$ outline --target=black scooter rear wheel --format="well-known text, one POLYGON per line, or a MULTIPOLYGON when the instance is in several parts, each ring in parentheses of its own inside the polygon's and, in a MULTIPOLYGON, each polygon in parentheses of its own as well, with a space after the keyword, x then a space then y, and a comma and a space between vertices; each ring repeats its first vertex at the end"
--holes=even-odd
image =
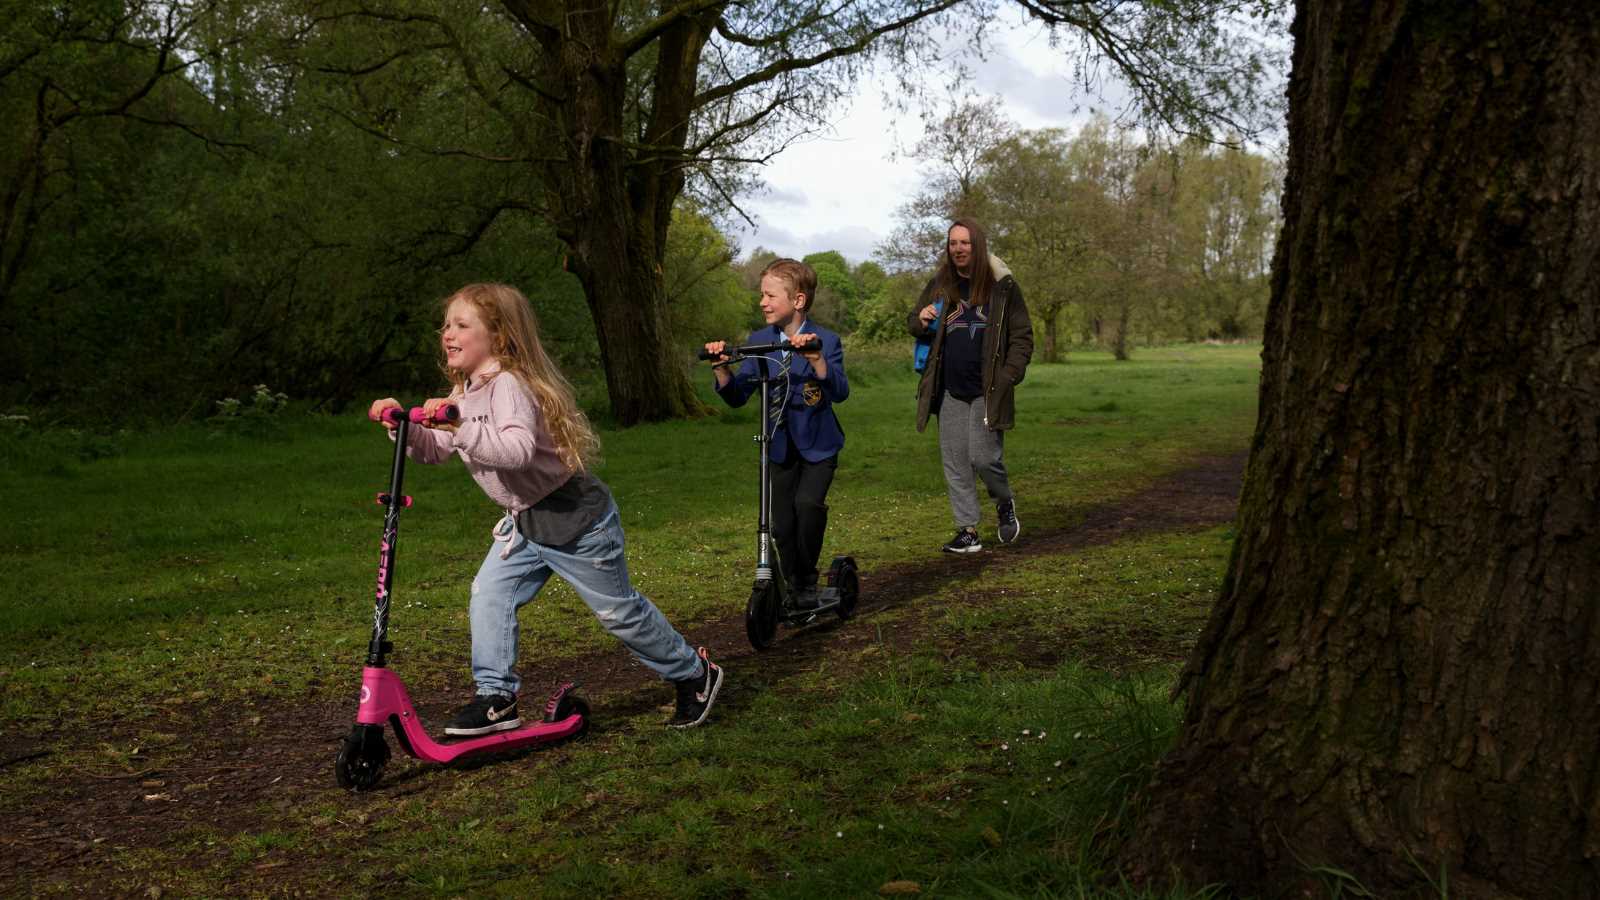
POLYGON ((774 641, 780 614, 778 592, 775 584, 771 582, 758 582, 753 590, 747 605, 746 614, 747 635, 753 647, 757 650, 764 650, 770 647, 774 641))
POLYGON ((838 604, 835 609, 836 613, 841 620, 847 620, 853 615, 859 596, 859 582, 856 566, 852 558, 847 557, 836 558, 828 573, 828 579, 830 586, 836 589, 838 594, 838 604))
POLYGON ((381 726, 357 724, 345 739, 335 762, 335 778, 340 787, 355 791, 369 790, 380 781, 384 767, 391 756, 381 726))

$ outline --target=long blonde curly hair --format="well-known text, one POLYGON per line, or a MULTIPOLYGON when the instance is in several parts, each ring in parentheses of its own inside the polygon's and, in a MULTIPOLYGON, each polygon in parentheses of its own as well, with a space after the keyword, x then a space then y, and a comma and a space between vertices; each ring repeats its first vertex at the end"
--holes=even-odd
MULTIPOLYGON (((577 404, 573 388, 541 345, 537 319, 527 298, 513 286, 497 283, 473 283, 463 287, 442 301, 444 315, 456 301, 469 302, 490 335, 492 352, 502 371, 514 374, 538 401, 548 429, 562 459, 574 470, 584 470, 599 460, 600 442, 589 421, 577 404)), ((442 368, 458 394, 464 392, 467 375, 442 364, 442 368)))

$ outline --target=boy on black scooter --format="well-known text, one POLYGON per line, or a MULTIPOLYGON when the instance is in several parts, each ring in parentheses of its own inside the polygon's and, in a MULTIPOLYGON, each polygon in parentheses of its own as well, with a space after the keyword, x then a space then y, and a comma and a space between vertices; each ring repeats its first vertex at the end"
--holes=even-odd
MULTIPOLYGON (((741 407, 760 386, 758 366, 779 367, 788 372, 788 380, 773 383, 776 420, 769 449, 772 486, 772 533, 778 548, 782 570, 796 608, 809 608, 818 606, 818 563, 827 523, 826 499, 845 438, 832 404, 846 400, 849 390, 839 336, 807 318, 818 280, 810 265, 783 257, 770 263, 762 272, 759 306, 768 326, 750 334, 748 344, 790 343, 796 349, 768 354, 765 360, 745 359, 735 373, 728 362, 712 362, 717 392, 730 406, 741 407)), ((714 356, 728 349, 723 341, 705 343, 705 350, 714 356)))

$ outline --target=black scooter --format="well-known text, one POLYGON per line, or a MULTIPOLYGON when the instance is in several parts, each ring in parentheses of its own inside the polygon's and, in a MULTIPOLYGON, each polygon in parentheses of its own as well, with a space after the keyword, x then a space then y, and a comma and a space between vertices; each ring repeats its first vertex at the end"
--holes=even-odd
POLYGON ((775 431, 772 391, 774 383, 781 383, 786 393, 788 374, 778 362, 765 354, 793 350, 789 342, 732 347, 717 356, 703 350, 698 354, 701 360, 723 359, 736 364, 746 359, 760 360, 757 366, 760 384, 760 432, 754 438, 758 445, 760 482, 755 583, 746 608, 746 634, 755 650, 765 650, 774 643, 777 627, 798 628, 810 625, 831 611, 844 621, 853 614, 859 595, 858 567, 851 556, 834 556, 824 576, 826 586, 818 590, 816 606, 800 606, 777 561, 778 552, 771 539, 770 522, 771 487, 768 449, 775 431))

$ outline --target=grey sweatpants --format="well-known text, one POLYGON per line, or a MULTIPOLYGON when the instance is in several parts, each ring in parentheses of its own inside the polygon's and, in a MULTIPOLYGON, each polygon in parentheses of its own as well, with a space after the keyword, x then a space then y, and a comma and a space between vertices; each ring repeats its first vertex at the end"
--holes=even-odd
POLYGON ((991 499, 997 503, 1013 497, 1003 460, 1003 432, 990 430, 985 423, 986 407, 984 398, 980 396, 969 402, 957 399, 947 392, 943 397, 938 415, 940 448, 948 495, 957 528, 976 527, 980 520, 980 511, 974 475, 983 482, 991 499))

